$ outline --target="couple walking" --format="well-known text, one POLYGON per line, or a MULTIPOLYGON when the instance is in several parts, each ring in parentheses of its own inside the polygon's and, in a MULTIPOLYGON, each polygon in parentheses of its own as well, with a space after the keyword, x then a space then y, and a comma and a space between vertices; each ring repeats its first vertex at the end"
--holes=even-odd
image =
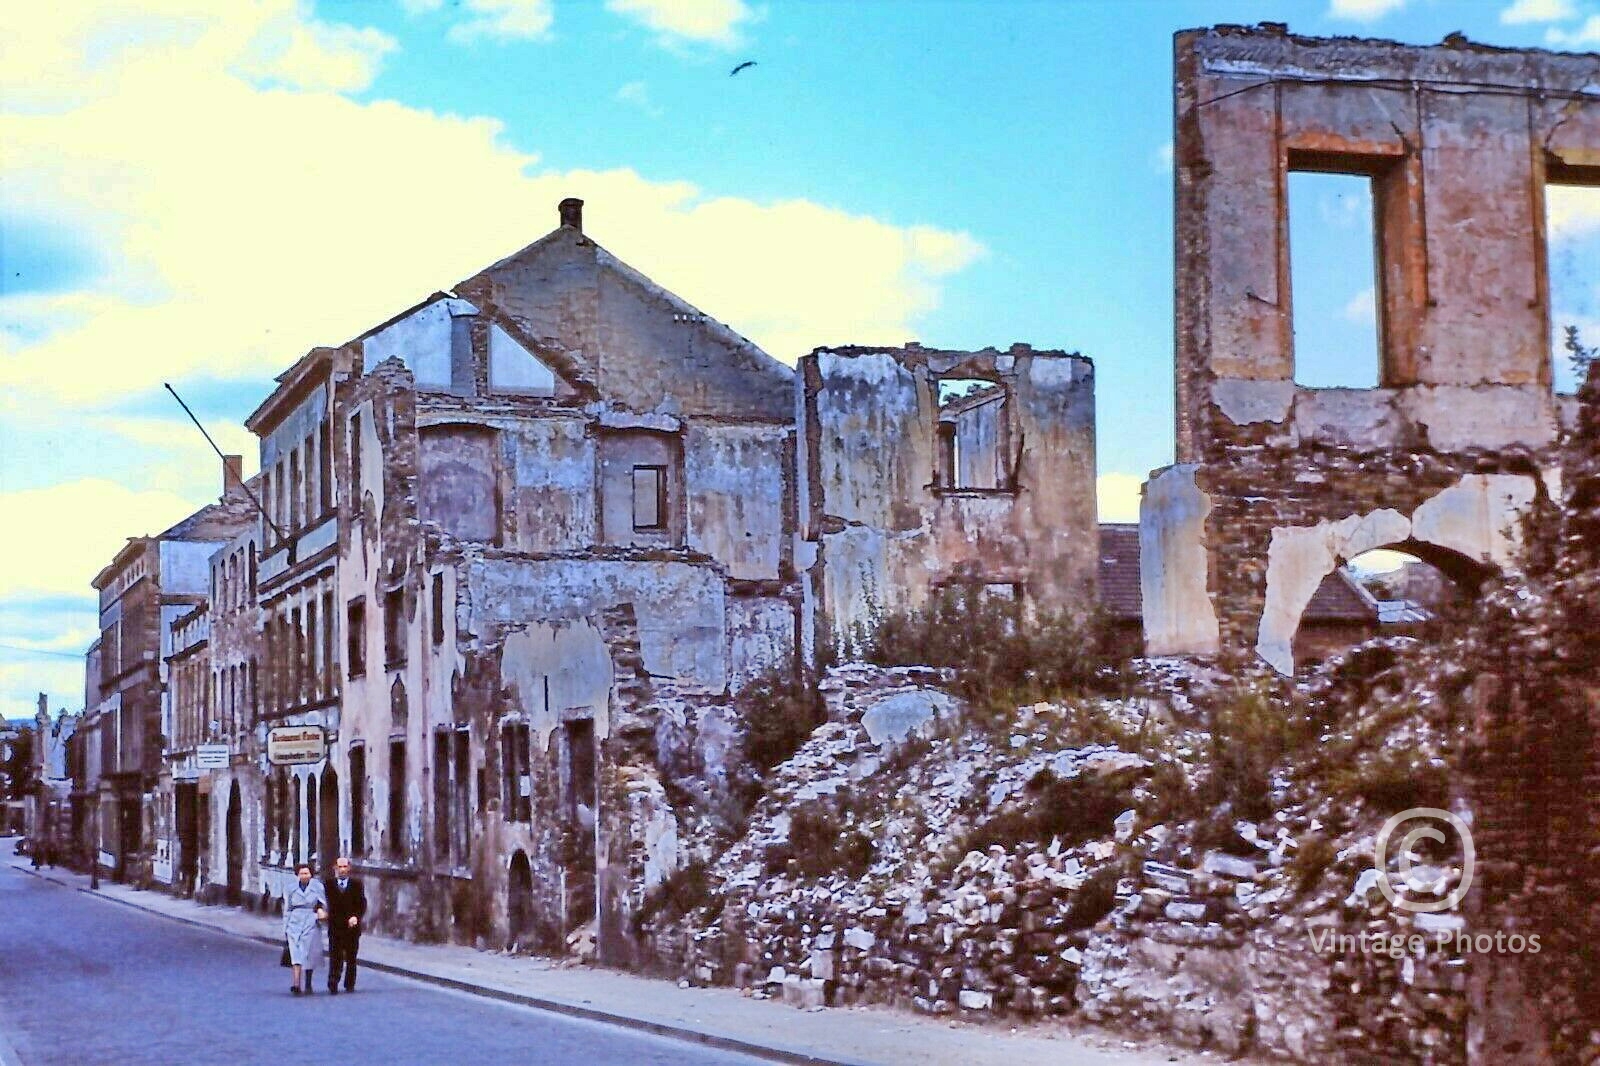
POLYGON ((357 955, 367 903, 361 880, 352 877, 349 857, 336 859, 334 876, 323 882, 314 882, 312 868, 308 862, 296 866, 297 883, 285 894, 284 909, 285 960, 292 968, 292 994, 311 994, 313 974, 323 957, 322 923, 327 925, 328 952, 331 956, 327 987, 329 994, 337 994, 342 971, 345 992, 354 992, 357 955))

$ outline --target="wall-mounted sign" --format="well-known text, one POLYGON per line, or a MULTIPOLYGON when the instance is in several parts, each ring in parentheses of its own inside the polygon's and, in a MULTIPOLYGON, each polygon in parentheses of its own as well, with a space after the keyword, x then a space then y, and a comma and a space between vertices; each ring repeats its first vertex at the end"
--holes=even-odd
POLYGON ((195 767, 199 770, 215 770, 228 768, 230 759, 230 752, 227 744, 210 744, 196 746, 195 767))
POLYGON ((289 726, 274 728, 268 733, 267 744, 268 760, 275 765, 299 765, 320 762, 325 756, 324 730, 318 726, 289 726))

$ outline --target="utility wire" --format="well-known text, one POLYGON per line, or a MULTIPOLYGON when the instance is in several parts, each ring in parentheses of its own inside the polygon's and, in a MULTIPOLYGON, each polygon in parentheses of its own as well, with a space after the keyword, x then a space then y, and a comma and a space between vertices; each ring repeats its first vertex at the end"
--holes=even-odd
MULTIPOLYGON (((193 422, 219 457, 226 463, 227 458, 187 404, 183 401, 170 384, 163 382, 164 387, 173 396, 193 422)), ((269 525, 280 540, 287 539, 282 529, 270 517, 244 478, 240 476, 239 483, 265 522, 269 525)))
POLYGON ((58 657, 80 661, 84 658, 82 653, 66 653, 28 647, 0 642, 0 648, 31 654, 58 657))

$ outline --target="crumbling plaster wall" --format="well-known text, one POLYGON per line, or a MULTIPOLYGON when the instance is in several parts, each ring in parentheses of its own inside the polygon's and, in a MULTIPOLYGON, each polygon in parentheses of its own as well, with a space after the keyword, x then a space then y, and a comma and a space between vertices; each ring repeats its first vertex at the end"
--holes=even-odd
POLYGON ((1574 407, 1552 395, 1544 223, 1545 178, 1595 162, 1600 106, 1581 95, 1600 78, 1600 58, 1492 49, 1460 42, 1419 49, 1381 41, 1300 38, 1267 25, 1187 31, 1176 37, 1177 337, 1177 458, 1202 495, 1203 520, 1173 492, 1186 473, 1160 472, 1147 487, 1145 576, 1148 650, 1210 654, 1255 648, 1279 669, 1293 669, 1288 649, 1303 604, 1326 572, 1366 547, 1435 543, 1475 563, 1503 564, 1511 545, 1505 527, 1553 465, 1553 448, 1574 407), (1379 250, 1380 386, 1376 389, 1309 389, 1296 385, 1286 195, 1288 173, 1299 168, 1372 175, 1379 250), (1201 552, 1207 561, 1203 591, 1193 576, 1201 552), (1215 642, 1204 619, 1219 619, 1215 642))
MULTIPOLYGON (((360 497, 352 497, 353 483, 341 481, 341 505, 348 519, 340 524, 337 604, 346 612, 352 600, 363 600, 364 629, 354 637, 364 650, 364 669, 353 672, 347 654, 352 636, 341 618, 343 679, 339 736, 330 760, 346 790, 362 788, 365 854, 353 856, 374 890, 374 930, 416 936, 418 915, 427 913, 419 869, 429 857, 423 853, 429 761, 429 693, 439 688, 448 699, 450 677, 435 678, 423 611, 429 593, 417 509, 417 473, 420 457, 416 425, 416 391, 411 373, 399 359, 390 359, 338 387, 337 458, 343 471, 350 469, 352 430, 360 433, 360 497), (402 657, 393 661, 386 653, 386 612, 390 592, 399 592, 402 657), (405 742, 404 782, 390 781, 390 743, 405 742), (391 789, 404 789, 398 840, 392 837, 388 817, 391 789), (351 779, 349 753, 358 744, 365 750, 365 781, 351 779)), ((339 840, 351 841, 351 804, 341 804, 339 840)))
POLYGON ((534 620, 547 624, 576 622, 613 606, 631 602, 637 612, 645 665, 650 674, 703 692, 721 693, 727 685, 725 591, 723 575, 707 560, 572 558, 533 559, 486 552, 468 564, 465 591, 467 599, 465 629, 476 636, 534 620))
MULTIPOLYGON (((379 887, 379 929, 411 936, 560 950, 588 878, 601 912, 603 950, 624 959, 631 953, 628 917, 644 890, 635 880, 664 877, 678 863, 676 816, 646 745, 620 741, 613 715, 617 640, 621 638, 640 677, 684 695, 678 729, 695 735, 731 686, 792 655, 797 604, 784 579, 792 498, 780 467, 792 448, 787 427, 628 413, 609 404, 556 398, 486 398, 417 391, 405 366, 393 359, 341 390, 341 412, 359 419, 363 495, 341 550, 341 601, 365 599, 366 673, 347 682, 342 736, 334 763, 348 789, 349 745, 366 745, 366 855, 357 861, 379 887), (637 439, 670 444, 680 520, 667 544, 602 545, 603 453, 637 439), (434 734, 465 729, 471 741, 471 873, 447 866, 449 843, 439 839, 434 734), (592 719, 601 753, 601 829, 572 824, 563 799, 565 756, 554 732, 573 717, 592 719), (528 819, 513 818, 503 805, 509 723, 529 725, 528 819), (397 849, 388 838, 387 743, 399 737, 408 743, 404 836, 397 849), (384 661, 386 594, 402 593, 404 662, 384 661), (534 881, 514 929, 510 866, 520 851, 534 881), (573 865, 577 839, 594 831, 595 870, 573 865), (602 618, 619 609, 628 611, 628 636, 601 635, 602 618), (730 467, 741 462, 777 483, 741 486, 730 467), (448 476, 462 462, 477 468, 469 480, 448 476), (445 618, 432 618, 435 580, 445 618)), ((628 736, 654 735, 658 707, 633 714, 628 736)))
POLYGON ((803 358, 799 425, 805 462, 800 490, 803 537, 815 546, 816 562, 809 575, 810 609, 821 622, 822 639, 836 641, 869 631, 880 614, 918 606, 935 585, 946 582, 1022 584, 1031 603, 1054 609, 1079 609, 1093 602, 1098 548, 1094 483, 1093 365, 1081 356, 1018 345, 1008 351, 952 352, 911 346, 901 349, 852 348, 820 349, 803 358), (1005 386, 1010 454, 1002 460, 1016 483, 993 489, 961 489, 940 485, 937 467, 938 383, 941 377, 989 379, 1005 386))

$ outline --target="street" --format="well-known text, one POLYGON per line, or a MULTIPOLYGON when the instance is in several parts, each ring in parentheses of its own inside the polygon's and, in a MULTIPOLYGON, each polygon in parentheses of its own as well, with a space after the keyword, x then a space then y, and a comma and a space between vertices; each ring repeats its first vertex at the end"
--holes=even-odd
POLYGON ((357 994, 329 997, 319 972, 315 997, 291 997, 288 970, 279 967, 276 949, 150 916, 0 865, 0 956, 6 972, 0 983, 0 1060, 8 1041, 25 1066, 127 1066, 215 1063, 242 1066, 300 1061, 357 1064, 511 1063, 742 1064, 760 1060, 444 990, 374 972, 361 973, 357 994))

